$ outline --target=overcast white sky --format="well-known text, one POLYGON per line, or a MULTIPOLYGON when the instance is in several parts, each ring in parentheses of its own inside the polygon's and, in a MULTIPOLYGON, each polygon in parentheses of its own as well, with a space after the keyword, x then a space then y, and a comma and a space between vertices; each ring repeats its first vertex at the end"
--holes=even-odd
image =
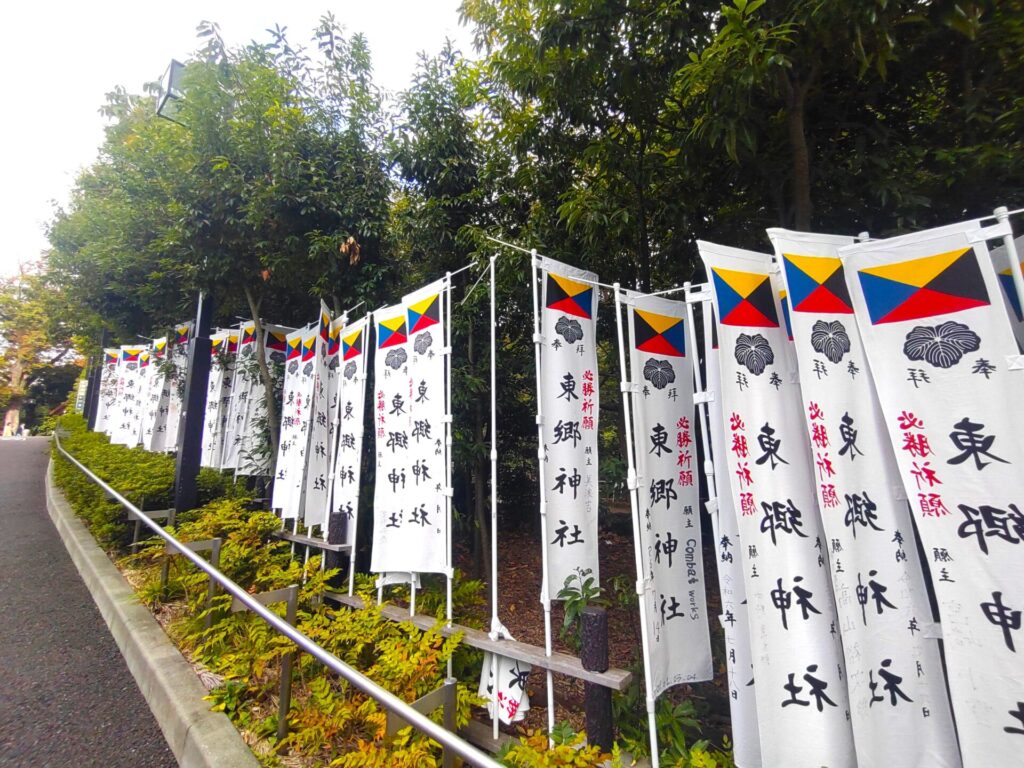
POLYGON ((104 123, 98 112, 106 94, 119 84, 138 94, 145 82, 158 80, 171 58, 184 59, 200 45, 194 30, 203 19, 217 22, 229 46, 269 39, 263 30, 276 24, 287 27, 292 43, 307 43, 321 15, 330 10, 349 32, 364 32, 372 50, 377 85, 397 92, 408 85, 419 51, 437 52, 449 36, 466 55, 472 53, 470 30, 458 24, 458 0, 276 0, 218 0, 122 1, 16 0, 4 13, 6 31, 0 51, 0 97, 4 101, 2 134, 3 158, 0 192, 4 242, 0 246, 0 276, 16 275, 19 262, 34 262, 47 246, 43 228, 52 215, 54 201, 65 205, 77 173, 96 158, 104 123))

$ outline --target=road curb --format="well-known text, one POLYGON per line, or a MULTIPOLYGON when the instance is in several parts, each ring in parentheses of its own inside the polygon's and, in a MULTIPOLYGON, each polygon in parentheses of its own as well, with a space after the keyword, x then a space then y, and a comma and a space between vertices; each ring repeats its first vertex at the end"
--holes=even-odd
POLYGON ((133 590, 74 513, 53 481, 53 462, 51 458, 46 472, 46 496, 48 513, 77 569, 96 604, 179 765, 183 768, 258 768, 259 762, 224 713, 210 712, 205 690, 189 664, 169 639, 148 609, 139 602, 133 590))

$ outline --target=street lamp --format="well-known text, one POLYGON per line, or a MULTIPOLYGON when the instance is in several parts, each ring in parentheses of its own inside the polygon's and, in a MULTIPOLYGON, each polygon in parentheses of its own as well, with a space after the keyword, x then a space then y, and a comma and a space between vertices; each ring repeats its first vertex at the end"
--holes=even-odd
POLYGON ((186 66, 177 60, 172 59, 161 79, 161 88, 156 107, 156 115, 176 123, 183 125, 177 118, 181 110, 184 99, 184 93, 181 86, 181 80, 186 66))
MULTIPOLYGON (((197 315, 192 338, 189 345, 187 371, 179 424, 175 476, 174 516, 169 518, 169 523, 174 524, 176 514, 197 507, 198 495, 196 480, 200 466, 202 436, 206 395, 210 368, 211 330, 214 302, 200 290, 197 299, 197 315)), ((172 59, 164 75, 156 109, 156 115, 186 127, 176 117, 181 111, 185 96, 181 86, 181 78, 186 65, 172 59)))

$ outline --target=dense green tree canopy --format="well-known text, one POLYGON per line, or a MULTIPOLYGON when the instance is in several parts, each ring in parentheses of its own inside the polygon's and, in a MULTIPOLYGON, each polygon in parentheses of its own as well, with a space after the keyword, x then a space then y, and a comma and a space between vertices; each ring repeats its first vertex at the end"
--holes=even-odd
MULTIPOLYGON (((867 0, 855 4, 814 0, 687 0, 464 0, 460 10, 476 41, 474 56, 447 47, 423 58, 409 90, 391 99, 376 88, 367 41, 326 16, 306 45, 295 45, 281 29, 241 49, 227 49, 213 24, 200 27, 201 47, 188 61, 180 126, 154 117, 152 95, 113 90, 104 109, 110 121, 99 159, 78 178, 68 207, 51 222, 47 283, 61 302, 72 331, 94 333, 102 321, 125 341, 190 317, 198 288, 217 298, 220 324, 233 324, 239 314, 297 326, 313 319, 318 296, 338 310, 364 300, 371 309, 472 260, 477 267, 456 277, 456 370, 465 384, 456 404, 464 495, 479 497, 488 442, 481 402, 487 388, 485 291, 469 290, 495 247, 488 234, 594 269, 606 280, 656 290, 699 277, 694 241, 700 238, 767 250, 764 227, 780 225, 852 234, 866 229, 878 235, 989 213, 995 204, 1019 205, 1024 192, 1024 100, 1021 96, 1024 5, 1021 0, 867 0)), ((498 261, 504 422, 502 458, 525 502, 532 484, 530 300, 523 257, 504 252, 498 261)), ((601 398, 614 440, 615 392, 601 398)))

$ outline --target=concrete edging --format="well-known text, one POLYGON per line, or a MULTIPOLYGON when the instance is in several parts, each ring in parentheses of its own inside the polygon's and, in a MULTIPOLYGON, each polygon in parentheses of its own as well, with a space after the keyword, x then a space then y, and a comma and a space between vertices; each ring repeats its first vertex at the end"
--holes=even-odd
POLYGON ((53 462, 51 458, 46 472, 46 496, 48 513, 81 577, 94 600, 179 765, 185 768, 258 768, 259 762, 224 713, 210 711, 205 690, 192 668, 167 636, 148 608, 140 603, 131 587, 72 510, 53 480, 53 462))

